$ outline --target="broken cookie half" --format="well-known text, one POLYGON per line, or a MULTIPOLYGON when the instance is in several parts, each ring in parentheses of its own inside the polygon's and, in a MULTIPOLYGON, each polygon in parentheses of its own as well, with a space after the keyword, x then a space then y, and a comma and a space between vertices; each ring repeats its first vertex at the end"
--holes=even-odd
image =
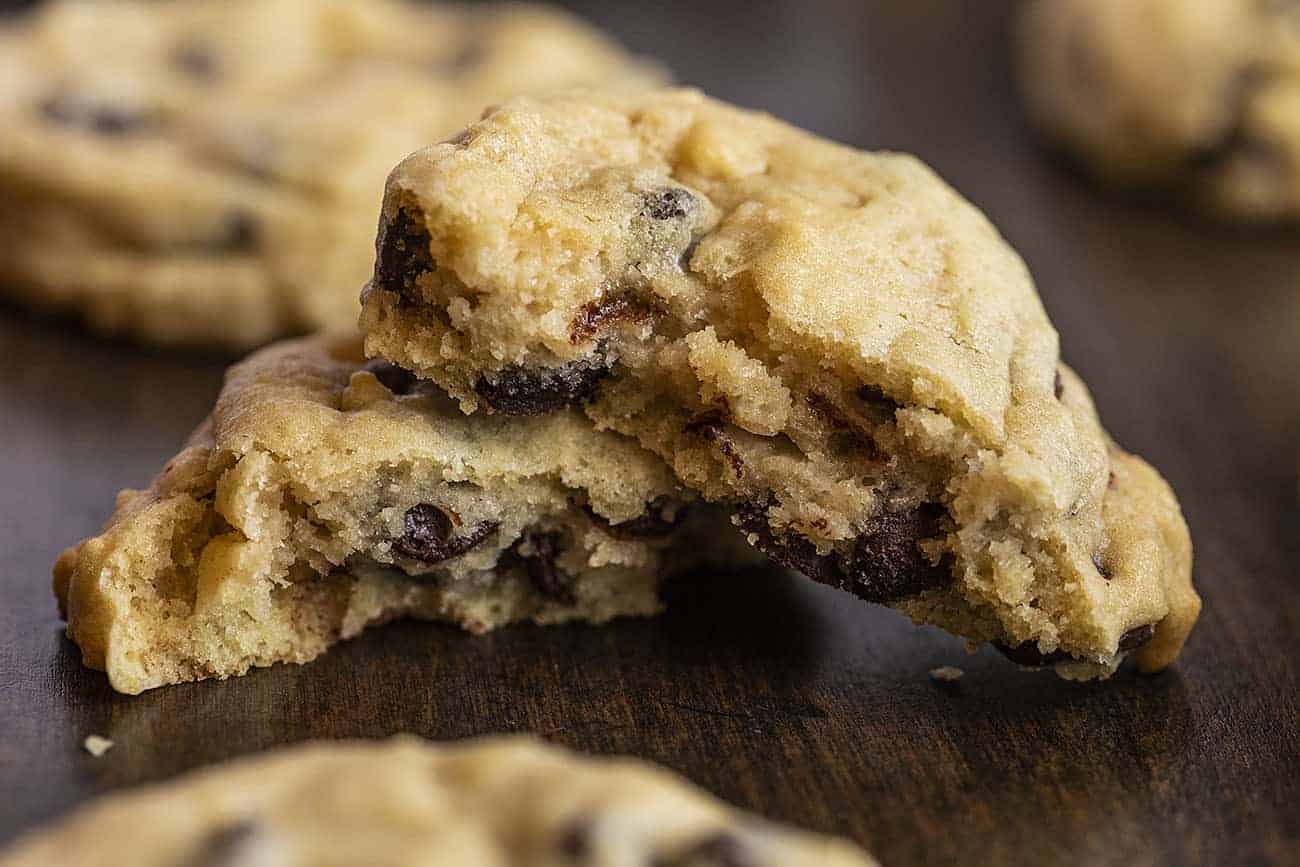
POLYGON ((88 665, 107 671, 114 688, 130 694, 173 682, 234 675, 279 661, 304 662, 369 624, 405 616, 447 621, 477 633, 511 622, 605 621, 618 615, 648 615, 659 611, 658 583, 670 548, 674 567, 685 567, 725 542, 702 543, 695 529, 709 523, 708 508, 693 508, 664 463, 625 437, 599 432, 576 410, 524 418, 468 418, 442 395, 391 365, 364 362, 356 336, 326 336, 275 345, 232 368, 212 415, 146 491, 124 491, 102 534, 64 552, 55 567, 54 586, 71 635, 88 665))
POLYGON ((1107 676, 1130 653, 1149 671, 1174 661, 1198 614, 1188 533, 1173 492, 1151 467, 1117 447, 1101 427, 1085 385, 1059 361, 1058 340, 1024 264, 983 216, 912 156, 856 151, 685 89, 628 97, 579 93, 508 102, 454 139, 413 154, 390 175, 382 212, 374 278, 362 300, 366 349, 438 384, 469 413, 539 417, 580 405, 597 426, 629 435, 670 464, 683 485, 727 507, 754 547, 811 577, 973 639, 995 642, 1020 664, 1052 665, 1066 677, 1107 676))

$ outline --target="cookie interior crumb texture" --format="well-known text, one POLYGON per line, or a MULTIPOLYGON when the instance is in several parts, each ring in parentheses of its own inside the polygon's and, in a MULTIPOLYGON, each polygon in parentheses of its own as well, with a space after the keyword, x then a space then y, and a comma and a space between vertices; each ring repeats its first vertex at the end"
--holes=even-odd
POLYGON ((1098 175, 1121 184, 1172 189, 1212 212, 1243 221, 1300 221, 1300 6, 1294 3, 1247 0, 1038 0, 1025 6, 1020 38, 1022 88, 1034 118, 1045 131, 1098 175))
POLYGON ((172 782, 103 798, 48 829, 34 833, 0 856, 2 867, 66 864, 90 867, 122 864, 122 851, 105 842, 130 828, 131 864, 143 867, 186 865, 427 865, 433 867, 580 867, 584 865, 688 867, 872 867, 876 862, 850 842, 785 828, 733 809, 661 768, 633 759, 583 757, 522 737, 434 745, 408 736, 380 742, 321 742, 279 750, 193 773, 172 782))
POLYGON ((35 307, 77 313, 96 329, 168 344, 207 344, 240 349, 284 335, 353 324, 357 314, 356 292, 373 263, 374 216, 386 174, 401 156, 477 116, 484 106, 520 91, 542 91, 582 83, 618 88, 638 88, 664 79, 659 67, 633 58, 610 39, 557 8, 525 4, 469 5, 376 0, 179 0, 168 2, 52 0, 0 24, 0 271, 6 276, 0 289, 35 307))
POLYGON ((605 621, 620 615, 649 615, 660 611, 659 578, 667 565, 684 570, 709 560, 732 560, 728 546, 745 550, 733 528, 681 489, 665 465, 630 439, 596 430, 576 409, 530 418, 468 418, 443 396, 389 365, 363 362, 359 338, 344 334, 291 341, 263 350, 231 369, 213 413, 147 489, 122 491, 113 517, 100 535, 64 552, 55 567, 54 585, 70 636, 80 647, 86 664, 106 671, 115 689, 133 694, 166 683, 239 674, 254 666, 309 660, 335 641, 355 635, 369 624, 406 616, 446 621, 478 633, 512 622, 605 621))
POLYGON ((1197 616, 1188 532, 1175 497, 1154 469, 1117 446, 1101 428, 1085 384, 1059 360, 1058 340, 1022 261, 980 213, 910 155, 859 152, 683 89, 629 96, 581 93, 509 101, 452 141, 415 152, 390 175, 381 218, 375 275, 362 300, 367 353, 391 359, 447 390, 467 413, 537 416, 578 404, 597 425, 632 437, 670 464, 683 485, 728 508, 752 545, 811 577, 976 640, 995 642, 1021 665, 1053 665, 1064 677, 1108 676, 1130 652, 1145 670, 1158 670, 1175 659, 1197 616))

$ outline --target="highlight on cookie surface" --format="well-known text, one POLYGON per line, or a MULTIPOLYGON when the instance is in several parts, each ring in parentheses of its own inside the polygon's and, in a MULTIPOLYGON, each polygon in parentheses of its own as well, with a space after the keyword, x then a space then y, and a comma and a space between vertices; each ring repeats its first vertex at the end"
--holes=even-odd
POLYGON ((160 344, 245 349, 278 337, 353 324, 357 313, 356 291, 373 263, 374 210, 386 173, 405 153, 458 129, 489 104, 515 94, 578 85, 635 89, 664 81, 667 74, 655 63, 634 57, 594 27, 549 5, 507 3, 468 4, 389 0, 118 0, 48 0, 0 21, 0 251, 1 291, 36 309, 75 314, 96 330, 160 344))
POLYGON ((406 616, 447 622, 477 634, 510 623, 604 622, 614 617, 658 613, 660 577, 704 563, 743 560, 747 550, 724 519, 678 484, 663 462, 628 438, 597 430, 575 410, 525 418, 464 416, 436 390, 391 365, 364 361, 357 336, 344 334, 285 342, 263 350, 231 369, 212 414, 146 490, 124 491, 102 533, 64 552, 55 567, 54 585, 69 636, 79 645, 85 664, 106 671, 115 690, 132 693, 169 683, 242 674, 252 667, 307 660, 372 624, 406 616))
POLYGON ((28 835, 0 854, 2 867, 75 863, 84 867, 119 865, 126 859, 114 843, 130 828, 131 863, 137 867, 265 867, 352 864, 543 867, 645 864, 661 867, 874 867, 876 862, 853 843, 773 824, 720 802, 664 769, 630 758, 586 758, 524 736, 435 744, 409 736, 383 741, 320 741, 278 750, 197 771, 170 782, 109 795, 85 805, 69 817, 28 835))
POLYGON ((857 151, 686 89, 627 95, 579 92, 507 101, 453 139, 408 156, 390 175, 381 215, 374 277, 363 295, 362 329, 368 354, 389 359, 452 394, 464 412, 487 417, 538 417, 577 406, 598 426, 632 438, 668 463, 683 486, 728 509, 750 543, 783 566, 978 641, 992 641, 1020 664, 1050 665, 1066 677, 1107 677, 1128 654, 1149 671, 1172 663, 1197 617, 1200 602, 1191 584, 1191 545, 1177 501, 1159 473, 1115 444, 1101 426, 1086 387, 1059 359, 1059 343, 1024 264, 981 214, 912 156, 857 151))
POLYGON ((1167 191, 1216 216, 1244 223, 1300 223, 1300 8, 1293 3, 1246 0, 1035 0, 1024 5, 1018 37, 1021 87, 1032 118, 1054 141, 1101 179, 1126 186, 1167 191))

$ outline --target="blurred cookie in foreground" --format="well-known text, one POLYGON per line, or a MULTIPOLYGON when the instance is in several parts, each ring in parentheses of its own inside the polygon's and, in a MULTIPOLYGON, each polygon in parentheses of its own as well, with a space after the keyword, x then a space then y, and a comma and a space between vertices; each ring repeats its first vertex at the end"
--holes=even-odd
POLYGON ((1244 223, 1300 223, 1300 5, 1276 0, 1036 0, 1026 8, 1019 35, 1022 87, 1034 119, 1049 135, 1103 179, 1126 186, 1169 191, 1207 212, 1244 223))
POLYGON ((147 490, 123 491, 104 531, 60 556, 53 579, 61 610, 87 665, 107 672, 114 689, 133 694, 162 684, 234 675, 277 662, 305 662, 371 624, 406 616, 449 622, 476 633, 514 622, 603 622, 620 615, 649 615, 660 611, 659 580, 665 570, 730 559, 727 540, 747 552, 737 533, 679 487, 668 468, 632 440, 594 429, 578 410, 534 418, 468 418, 440 393, 390 365, 364 362, 355 336, 305 338, 268 347, 232 368, 212 414, 147 490))
POLYGON ((283 336, 356 321, 356 289, 367 277, 373 257, 374 217, 386 173, 403 154, 452 132, 492 103, 520 91, 542 91, 579 84, 634 88, 660 80, 663 74, 569 14, 534 5, 440 5, 388 0, 169 0, 55 0, 0 26, 0 291, 38 308, 76 313, 95 329, 164 344, 198 344, 239 349, 283 336))
POLYGON ((631 758, 588 758, 521 736, 435 745, 409 736, 383 741, 314 742, 195 772, 171 782, 108 796, 79 809, 70 817, 22 840, 0 858, 2 867, 60 864, 153 867, 316 867, 363 864, 390 867, 743 867, 873 867, 874 859, 849 842, 778 826, 719 802, 668 771, 631 758))
POLYGON ((1191 582, 1192 545, 1177 500, 1158 472, 1114 443, 1101 425, 1086 385, 1060 361, 1059 341, 1022 260, 981 213, 911 155, 862 152, 688 90, 659 90, 631 95, 583 92, 510 100, 452 140, 411 154, 388 178, 374 279, 362 304, 366 349, 438 384, 472 414, 535 417, 579 407, 598 425, 632 437, 672 466, 683 486, 728 509, 754 548, 812 578, 977 641, 995 641, 1016 661, 1076 678, 1107 677, 1131 654, 1146 671, 1166 667, 1177 657, 1201 607, 1191 582))

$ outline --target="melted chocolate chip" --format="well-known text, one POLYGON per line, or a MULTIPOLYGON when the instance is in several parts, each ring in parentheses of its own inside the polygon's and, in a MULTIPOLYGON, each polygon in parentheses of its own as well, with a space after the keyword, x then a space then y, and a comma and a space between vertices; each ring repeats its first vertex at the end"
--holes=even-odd
POLYGON ((571 578, 558 567, 556 559, 560 550, 561 537, 559 533, 530 533, 527 538, 531 552, 524 555, 517 547, 516 551, 524 562, 525 569, 530 581, 537 592, 547 599, 567 605, 575 604, 576 600, 571 587, 571 578))
POLYGON ((1038 668, 1069 660, 1070 655, 1060 649, 1044 654, 1038 647, 1037 643, 1032 641, 1013 646, 1008 645, 1000 641, 994 641, 993 646, 1007 658, 1018 665, 1031 668, 1038 668))
POLYGON ((583 306, 570 325, 570 342, 576 345, 591 340, 599 333, 619 324, 627 322, 634 323, 644 321, 660 311, 654 303, 630 293, 624 293, 595 300, 583 306))
POLYGON ((508 415, 533 415, 549 413, 586 400, 594 393, 601 380, 609 375, 610 369, 598 358, 578 360, 559 367, 529 367, 510 365, 488 377, 481 377, 475 385, 475 390, 493 410, 508 415))
POLYGON ((139 133, 155 125, 157 121, 156 115, 142 109, 117 105, 96 104, 70 95, 61 95, 46 100, 39 108, 47 119, 64 126, 79 128, 105 136, 116 137, 139 133))
POLYGON ((370 373, 394 395, 408 395, 418 381, 417 377, 411 372, 384 359, 371 359, 361 369, 370 373))
POLYGON ((715 444, 721 452, 728 459, 734 473, 738 479, 743 476, 745 464, 733 439, 725 432, 722 422, 717 416, 710 415, 693 420, 686 425, 685 432, 699 436, 715 444))
POLYGON ((936 503, 925 503, 909 511, 883 513, 874 519, 872 525, 858 537, 851 555, 845 557, 836 553, 819 554, 811 541, 795 533, 775 534, 772 530, 764 507, 746 506, 736 511, 742 530, 755 536, 756 547, 779 564, 797 570, 819 582, 845 590, 867 601, 885 604, 949 584, 955 579, 946 560, 933 565, 920 546, 920 542, 940 536, 944 509, 936 503))
POLYGON ((463 554, 477 546, 496 530, 499 524, 493 521, 480 522, 461 535, 455 535, 455 525, 451 517, 443 510, 431 504, 420 504, 408 509, 404 518, 404 534, 393 542, 393 549, 407 557, 432 565, 463 554))
POLYGON ((1063 396, 1064 388, 1063 378, 1058 370, 1055 374, 1053 390, 1054 388, 1054 395, 1058 400, 1063 396))
POLYGON ((953 575, 948 562, 932 564, 920 546, 922 542, 942 535, 941 523, 946 510, 936 503, 923 503, 916 508, 900 512, 885 512, 877 516, 869 529, 859 536, 845 571, 850 583, 843 588, 868 601, 886 603, 952 583, 953 575))
POLYGON ((415 302, 419 298, 416 282, 421 276, 432 271, 436 266, 430 251, 431 237, 422 223, 405 208, 399 208, 392 220, 380 220, 374 276, 374 285, 384 290, 394 292, 407 302, 415 302))
POLYGON ((723 831, 712 835, 692 845, 684 851, 670 858, 659 858, 654 861, 654 867, 757 867, 759 862, 752 850, 744 841, 733 833, 723 831))
POLYGON ((1128 631, 1121 636, 1118 645, 1119 652, 1129 652, 1137 649, 1148 643, 1155 635, 1155 624, 1147 624, 1128 631))
POLYGON ((666 496, 662 496, 651 501, 642 515, 616 524, 611 524, 602 516, 593 511, 588 503, 581 506, 593 522, 615 538, 626 539, 656 538, 668 535, 685 518, 686 506, 676 499, 666 496))
POLYGON ((570 822, 566 828, 562 831, 558 840, 558 849, 564 856, 574 860, 580 860, 588 856, 591 850, 591 836, 593 825, 591 818, 587 816, 579 816, 570 822))
POLYGON ((642 214, 652 219, 664 221, 685 219, 697 206, 697 200, 688 190, 676 187, 666 187, 645 193, 643 199, 642 214))
POLYGON ((1113 575, 1100 554, 1094 554, 1092 557, 1092 563, 1103 579, 1110 580, 1113 575))

